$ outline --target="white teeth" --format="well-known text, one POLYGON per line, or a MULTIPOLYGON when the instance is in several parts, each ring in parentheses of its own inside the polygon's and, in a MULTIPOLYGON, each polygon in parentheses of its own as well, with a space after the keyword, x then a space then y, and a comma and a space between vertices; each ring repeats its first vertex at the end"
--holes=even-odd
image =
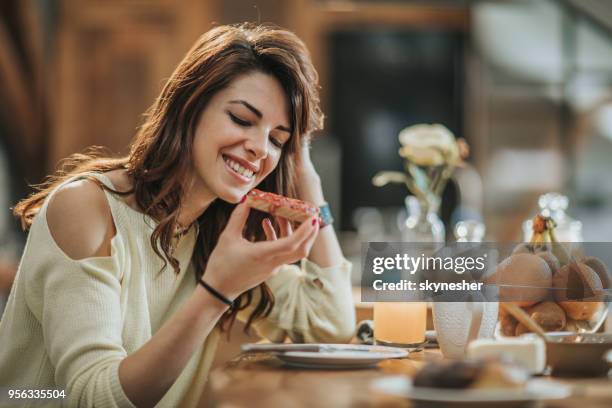
POLYGON ((254 172, 244 167, 238 163, 228 158, 224 158, 226 162, 233 170, 242 175, 245 177, 250 178, 253 176, 254 172))

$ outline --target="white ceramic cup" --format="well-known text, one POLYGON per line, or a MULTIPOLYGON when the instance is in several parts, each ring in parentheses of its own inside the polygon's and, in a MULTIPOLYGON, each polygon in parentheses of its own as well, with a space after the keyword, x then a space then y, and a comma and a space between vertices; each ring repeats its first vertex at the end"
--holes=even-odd
POLYGON ((455 358, 457 359, 465 357, 468 344, 471 341, 478 338, 493 338, 498 317, 498 310, 499 304, 496 302, 433 302, 433 321, 437 336, 437 341, 444 356, 448 358, 455 358))

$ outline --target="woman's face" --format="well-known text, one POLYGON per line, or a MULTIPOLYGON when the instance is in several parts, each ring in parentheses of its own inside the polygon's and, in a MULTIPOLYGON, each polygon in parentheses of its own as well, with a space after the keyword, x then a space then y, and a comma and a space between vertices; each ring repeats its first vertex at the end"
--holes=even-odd
POLYGON ((282 153, 283 147, 290 137, 287 97, 278 80, 272 76, 258 72, 252 72, 238 77, 227 87, 213 96, 200 116, 195 132, 193 148, 193 160, 196 184, 203 193, 228 202, 236 203, 250 190, 256 186, 276 168, 282 153))

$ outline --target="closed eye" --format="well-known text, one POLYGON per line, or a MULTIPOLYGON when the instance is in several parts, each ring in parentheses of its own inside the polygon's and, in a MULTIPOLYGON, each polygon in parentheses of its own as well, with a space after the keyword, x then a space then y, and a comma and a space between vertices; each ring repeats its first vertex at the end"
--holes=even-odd
MULTIPOLYGON (((243 127, 248 127, 252 126, 252 123, 248 121, 241 118, 230 111, 226 111, 231 120, 236 124, 243 127)), ((270 136, 271 143, 276 147, 279 149, 282 149, 284 142, 281 138, 270 136)))
POLYGON ((277 138, 270 136, 270 139, 273 145, 278 148, 280 149, 283 147, 284 143, 277 138))
POLYGON ((242 119, 231 112, 229 110, 227 113, 232 121, 238 125, 240 126, 247 127, 251 126, 251 124, 250 122, 243 119, 242 119))

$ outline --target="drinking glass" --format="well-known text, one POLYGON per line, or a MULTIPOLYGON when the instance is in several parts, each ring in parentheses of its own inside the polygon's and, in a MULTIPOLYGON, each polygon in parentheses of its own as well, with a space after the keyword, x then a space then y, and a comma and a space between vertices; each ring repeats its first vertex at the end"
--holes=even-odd
POLYGON ((376 302, 374 305, 374 335, 376 344, 386 345, 400 347, 417 347, 425 342, 425 337, 427 313, 427 306, 426 302, 376 302))

